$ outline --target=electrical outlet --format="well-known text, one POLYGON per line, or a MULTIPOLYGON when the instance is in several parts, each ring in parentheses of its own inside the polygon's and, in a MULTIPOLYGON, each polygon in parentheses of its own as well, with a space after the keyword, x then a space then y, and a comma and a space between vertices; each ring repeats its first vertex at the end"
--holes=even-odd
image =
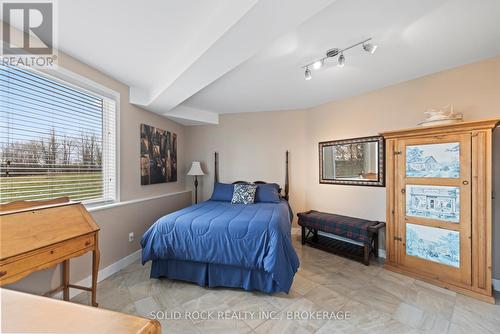
POLYGON ((129 242, 133 242, 135 238, 134 234, 135 233, 131 232, 129 234, 129 242))

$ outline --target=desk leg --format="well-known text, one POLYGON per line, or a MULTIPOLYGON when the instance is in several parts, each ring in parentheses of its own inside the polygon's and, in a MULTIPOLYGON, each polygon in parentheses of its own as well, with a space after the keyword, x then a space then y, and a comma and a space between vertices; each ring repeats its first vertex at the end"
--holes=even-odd
POLYGON ((69 259, 64 261, 63 260, 62 267, 63 289, 63 299, 66 301, 70 300, 69 299, 69 277, 70 263, 69 259))
POLYGON ((92 306, 96 307, 99 305, 96 301, 97 277, 98 275, 100 257, 100 253, 97 244, 97 239, 96 241, 96 246, 93 252, 92 265, 92 293, 91 300, 92 306))

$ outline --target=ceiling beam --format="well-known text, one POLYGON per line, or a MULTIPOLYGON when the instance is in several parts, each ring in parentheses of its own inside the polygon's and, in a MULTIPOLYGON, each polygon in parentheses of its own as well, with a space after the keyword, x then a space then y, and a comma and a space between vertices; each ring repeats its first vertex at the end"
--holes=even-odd
MULTIPOLYGON (((272 0, 260 0, 251 8, 229 29, 173 81, 169 83, 159 90, 149 95, 144 92, 138 92, 131 88, 130 97, 132 103, 142 106, 147 109, 166 116, 184 101, 215 81, 247 60, 273 41, 282 35, 293 29, 335 1, 336 0, 310 0, 306 1, 272 0)), ((175 117, 181 117, 183 108, 175 112, 175 117)))
POLYGON ((182 105, 180 105, 163 115, 178 122, 185 125, 211 124, 215 125, 219 124, 219 114, 216 113, 182 105))

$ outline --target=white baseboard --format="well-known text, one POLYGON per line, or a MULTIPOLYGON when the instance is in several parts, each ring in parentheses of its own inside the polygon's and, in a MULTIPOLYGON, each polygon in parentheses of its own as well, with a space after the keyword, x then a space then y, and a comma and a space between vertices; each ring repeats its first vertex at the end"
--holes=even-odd
POLYGON ((493 285, 493 289, 500 292, 500 279, 493 279, 492 281, 493 285))
MULTIPOLYGON (((135 262, 141 258, 141 249, 121 259, 102 269, 98 273, 98 282, 100 282, 121 270, 122 269, 135 262)), ((91 275, 74 284, 78 285, 90 287, 91 285, 91 275)), ((70 299, 84 292, 83 290, 76 289, 70 288, 70 299)), ((55 298, 62 299, 62 291, 54 295, 55 298)))

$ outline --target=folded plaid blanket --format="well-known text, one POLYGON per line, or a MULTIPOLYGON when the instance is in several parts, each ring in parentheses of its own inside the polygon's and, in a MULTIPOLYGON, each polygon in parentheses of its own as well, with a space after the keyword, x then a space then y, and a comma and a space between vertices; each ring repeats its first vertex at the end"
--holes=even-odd
POLYGON ((320 212, 312 210, 307 212, 298 213, 298 224, 301 226, 306 227, 333 234, 356 241, 365 243, 370 241, 368 227, 379 223, 376 221, 371 221, 363 219, 340 215, 320 212))

